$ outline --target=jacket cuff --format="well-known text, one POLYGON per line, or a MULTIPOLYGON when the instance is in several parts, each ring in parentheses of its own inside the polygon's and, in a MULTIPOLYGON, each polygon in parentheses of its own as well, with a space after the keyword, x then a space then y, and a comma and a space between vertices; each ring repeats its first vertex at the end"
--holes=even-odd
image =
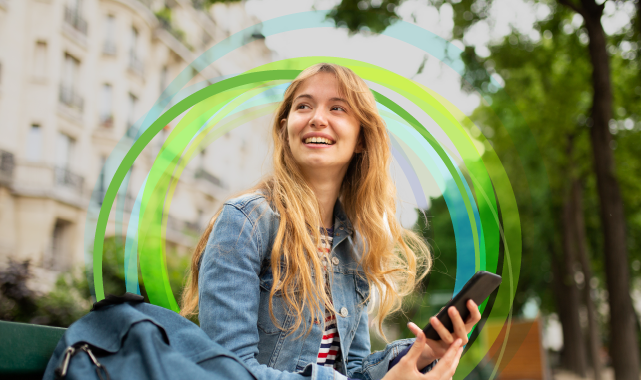
POLYGON ((416 338, 412 338, 410 339, 404 339, 395 341, 387 345, 385 350, 376 352, 366 357, 363 363, 362 368, 363 373, 366 374, 366 378, 374 380, 378 380, 383 378, 387 372, 391 361, 395 358, 402 352, 413 344, 416 338))
MULTIPOLYGON (((405 349, 389 363, 388 371, 389 370, 391 370, 393 366, 395 366, 409 351, 413 345, 414 344, 412 344, 405 349)), ((430 371, 431 371, 438 361, 438 359, 435 359, 434 361, 426 366, 422 369, 419 371, 423 374, 425 374, 430 371)))
POLYGON ((437 363, 440 360, 436 359, 434 361, 425 367, 420 371, 423 374, 425 374, 432 370, 437 363))

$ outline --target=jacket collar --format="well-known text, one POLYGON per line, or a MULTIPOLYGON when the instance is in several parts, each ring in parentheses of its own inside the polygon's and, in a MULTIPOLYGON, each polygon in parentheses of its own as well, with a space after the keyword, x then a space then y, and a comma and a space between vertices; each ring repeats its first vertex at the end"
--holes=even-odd
POLYGON ((353 227, 344 210, 340 200, 337 200, 335 204, 333 212, 334 216, 334 231, 336 232, 341 229, 341 226, 345 231, 348 236, 353 232, 353 227))

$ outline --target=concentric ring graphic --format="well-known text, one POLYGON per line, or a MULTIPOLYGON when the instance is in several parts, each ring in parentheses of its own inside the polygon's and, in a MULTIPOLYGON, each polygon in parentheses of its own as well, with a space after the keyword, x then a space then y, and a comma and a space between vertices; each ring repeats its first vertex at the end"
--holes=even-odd
MULTIPOLYGON (((484 360, 490 345, 503 344, 491 377, 499 371, 509 333, 509 323, 512 317, 511 307, 519 277, 521 261, 521 230, 518 203, 528 201, 529 194, 515 194, 510 179, 497 154, 481 132, 474 138, 469 132, 477 126, 450 102, 424 85, 370 63, 338 57, 318 56, 287 59, 266 64, 232 77, 215 79, 212 85, 184 87, 193 76, 190 66, 171 83, 151 110, 136 124, 138 132, 135 139, 123 138, 107 161, 115 169, 102 203, 93 201, 89 209, 85 237, 86 264, 93 294, 98 301, 104 298, 102 271, 103 245, 110 211, 115 207, 117 226, 127 225, 124 257, 127 292, 139 293, 139 271, 151 303, 176 311, 180 310, 169 283, 165 258, 165 241, 168 213, 178 181, 185 167, 199 152, 225 133, 256 118, 273 113, 290 82, 305 68, 320 62, 331 62, 350 68, 370 85, 380 113, 387 125, 394 157, 408 180, 419 207, 426 208, 428 203, 427 189, 434 186, 442 193, 451 217, 455 235, 457 264, 454 295, 476 271, 484 270, 500 274, 504 278, 495 299, 480 306, 484 317, 507 324, 504 342, 496 342, 498 334, 470 341, 455 377, 462 379, 484 360), (124 220, 123 205, 115 203, 120 190, 128 186, 127 174, 142 151, 165 126, 179 118, 178 123, 164 142, 138 194, 129 221, 124 220), (419 122, 426 118, 435 122, 429 126, 419 122), (479 152, 479 143, 485 147, 479 152)), ((463 52, 443 39, 417 26, 400 21, 387 29, 383 34, 415 47, 440 60, 462 76, 466 75, 463 52)), ((261 34, 268 36, 295 30, 335 27, 325 19, 326 11, 312 11, 272 19, 261 24, 261 34)), ((204 69, 218 59, 243 46, 257 27, 252 27, 235 34, 213 47, 197 59, 191 66, 204 69)), ((493 92, 476 89, 489 105, 498 97, 507 98, 501 86, 493 81, 493 92)), ((521 123, 518 111, 514 108, 508 121, 501 118, 507 134, 514 124, 521 123)))

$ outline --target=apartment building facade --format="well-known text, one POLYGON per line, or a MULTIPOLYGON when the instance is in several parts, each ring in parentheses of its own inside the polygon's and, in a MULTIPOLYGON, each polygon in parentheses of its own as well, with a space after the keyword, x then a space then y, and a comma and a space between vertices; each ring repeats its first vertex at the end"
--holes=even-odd
MULTIPOLYGON (((92 191, 104 194, 111 169, 102 170, 108 157, 123 138, 135 138, 135 123, 150 109, 170 82, 203 52, 232 33, 259 22, 246 15, 243 3, 217 4, 206 10, 198 0, 0 0, 0 267, 9 260, 30 260, 43 291, 50 286, 58 274, 84 262, 85 221, 92 191)), ((262 174, 260 165, 267 153, 266 142, 269 119, 263 118, 228 133, 189 164, 176 191, 168 222, 167 245, 182 252, 189 251, 208 220, 226 197, 250 184, 262 174)), ((189 83, 205 85, 220 76, 236 74, 271 60, 271 53, 257 33, 256 38, 228 59, 216 62, 196 75, 189 83)), ((130 189, 122 194, 125 214, 130 212, 136 195, 146 176, 164 139, 175 123, 171 123, 150 145, 137 160, 129 176, 130 189)), ((116 234, 115 212, 111 212, 107 236, 116 234)))

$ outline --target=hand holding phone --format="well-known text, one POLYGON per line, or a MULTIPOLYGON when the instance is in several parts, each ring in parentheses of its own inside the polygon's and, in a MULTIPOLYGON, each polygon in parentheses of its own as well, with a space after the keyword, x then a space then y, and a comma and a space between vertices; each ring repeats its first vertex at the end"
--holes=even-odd
MULTIPOLYGON (((476 305, 480 305, 500 284, 502 280, 501 276, 485 271, 479 271, 472 276, 457 295, 452 298, 441 310, 435 317, 450 333, 454 332, 454 325, 448 311, 450 307, 454 306, 464 322, 471 315, 466 303, 471 299, 476 305)), ((441 340, 441 337, 432 324, 429 322, 423 330, 427 338, 433 340, 441 340)))

